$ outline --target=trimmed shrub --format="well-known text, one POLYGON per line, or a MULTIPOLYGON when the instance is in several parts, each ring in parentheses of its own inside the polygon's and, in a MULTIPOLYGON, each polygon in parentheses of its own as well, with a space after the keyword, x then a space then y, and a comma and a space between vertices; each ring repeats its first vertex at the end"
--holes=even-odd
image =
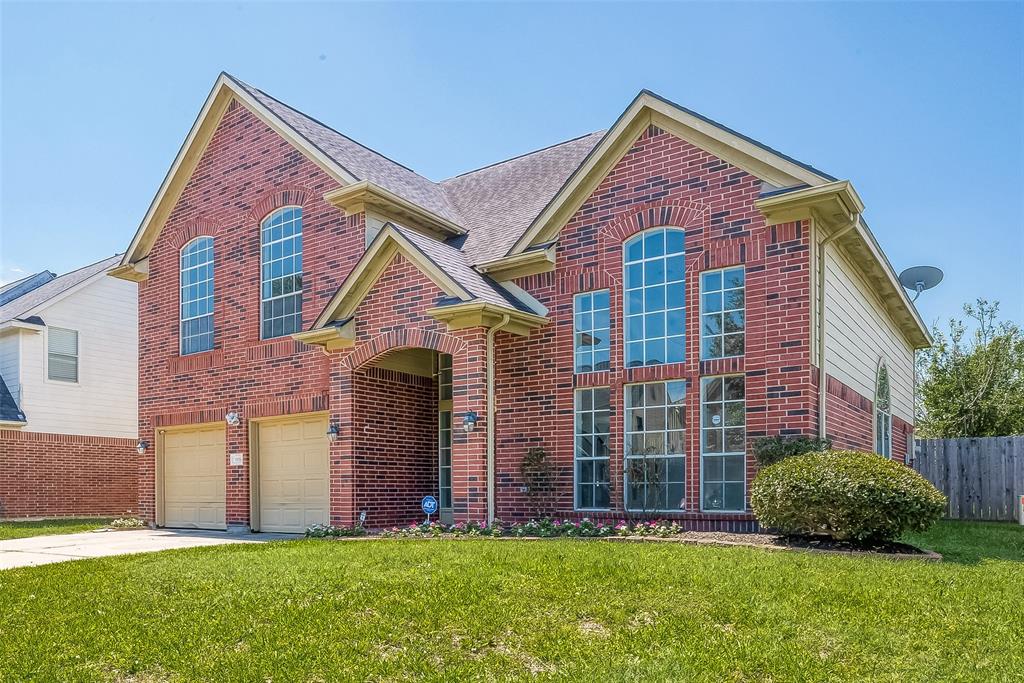
POLYGON ((751 506, 761 525, 789 534, 826 534, 838 540, 870 541, 890 541, 909 531, 924 531, 942 516, 946 508, 946 498, 929 482, 909 467, 875 454, 852 451, 824 451, 789 457, 760 471, 751 486, 751 506))
POLYGON ((828 438, 822 438, 803 436, 771 436, 756 439, 753 443, 753 451, 759 468, 765 468, 788 457, 806 453, 830 450, 832 446, 832 440, 828 438))

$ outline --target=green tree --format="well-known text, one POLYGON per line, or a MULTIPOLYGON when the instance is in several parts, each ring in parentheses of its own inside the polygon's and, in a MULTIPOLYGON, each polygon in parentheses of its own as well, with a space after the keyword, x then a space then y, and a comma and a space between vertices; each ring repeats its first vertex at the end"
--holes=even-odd
POLYGON ((918 406, 918 435, 928 438, 951 438, 1011 435, 1024 433, 1024 334, 1019 326, 1011 322, 998 320, 999 303, 978 299, 975 304, 966 304, 963 308, 967 320, 950 319, 948 332, 941 331, 936 327, 933 332, 934 346, 918 354, 917 362, 919 379, 918 406))

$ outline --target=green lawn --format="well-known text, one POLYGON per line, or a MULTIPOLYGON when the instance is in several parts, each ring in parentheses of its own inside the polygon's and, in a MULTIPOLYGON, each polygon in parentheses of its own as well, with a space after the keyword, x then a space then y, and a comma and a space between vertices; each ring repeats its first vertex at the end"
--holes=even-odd
POLYGON ((296 541, 217 547, 67 563, 0 572, 0 680, 173 680, 288 681, 547 678, 593 680, 819 681, 824 680, 1019 680, 1024 663, 1024 529, 1008 525, 946 525, 916 540, 956 557, 945 563, 906 562, 748 549, 570 540, 538 541, 296 541))
POLYGON ((51 519, 31 521, 0 521, 0 540, 46 535, 73 533, 88 531, 105 527, 111 522, 112 518, 65 518, 63 519, 51 519))

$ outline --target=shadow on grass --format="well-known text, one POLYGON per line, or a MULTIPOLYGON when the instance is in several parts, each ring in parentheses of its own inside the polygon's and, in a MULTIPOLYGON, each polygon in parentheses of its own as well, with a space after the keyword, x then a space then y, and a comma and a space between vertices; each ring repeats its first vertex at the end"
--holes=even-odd
POLYGON ((917 547, 932 550, 943 555, 945 561, 962 564, 976 564, 987 561, 1007 561, 1024 563, 1024 526, 1010 522, 974 522, 950 520, 942 520, 925 533, 906 534, 901 540, 917 547))

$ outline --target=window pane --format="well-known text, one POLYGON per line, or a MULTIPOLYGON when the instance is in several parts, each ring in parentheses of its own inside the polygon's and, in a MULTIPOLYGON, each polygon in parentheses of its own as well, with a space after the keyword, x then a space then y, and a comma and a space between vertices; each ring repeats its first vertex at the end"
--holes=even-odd
POLYGON ((625 400, 628 413, 626 441, 625 485, 627 508, 636 511, 663 511, 676 510, 684 506, 685 460, 685 416, 684 412, 685 382, 675 381, 628 385, 625 389, 625 400))
POLYGON ((746 454, 744 376, 729 376, 722 378, 703 378, 702 383, 702 441, 701 472, 703 509, 739 512, 745 510, 746 454))
POLYGON ((624 254, 625 282, 624 307, 627 318, 625 332, 626 345, 625 358, 627 367, 662 364, 668 362, 683 362, 685 358, 685 326, 683 281, 685 277, 685 264, 683 256, 684 235, 682 231, 674 228, 659 228, 639 235, 625 244, 624 254), (670 310, 672 314, 667 318, 665 313, 670 310))
MULTIPOLYGON (((609 355, 608 351, 610 340, 610 327, 609 294, 607 289, 599 292, 580 294, 574 298, 574 327, 575 369, 576 373, 588 372, 598 369, 607 369, 609 355), (605 351, 597 358, 593 353, 594 348, 605 351)), ((633 324, 643 323, 639 316, 633 324)))
POLYGON ((298 207, 289 207, 277 211, 263 222, 261 255, 263 260, 261 290, 264 305, 262 309, 263 322, 261 326, 264 338, 282 336, 300 331, 302 327, 302 210, 298 207))
POLYGON ((608 388, 578 389, 575 395, 575 455, 576 463, 574 469, 576 495, 575 506, 581 509, 594 509, 608 506, 608 464, 609 454, 607 443, 610 427, 610 397, 608 388))

